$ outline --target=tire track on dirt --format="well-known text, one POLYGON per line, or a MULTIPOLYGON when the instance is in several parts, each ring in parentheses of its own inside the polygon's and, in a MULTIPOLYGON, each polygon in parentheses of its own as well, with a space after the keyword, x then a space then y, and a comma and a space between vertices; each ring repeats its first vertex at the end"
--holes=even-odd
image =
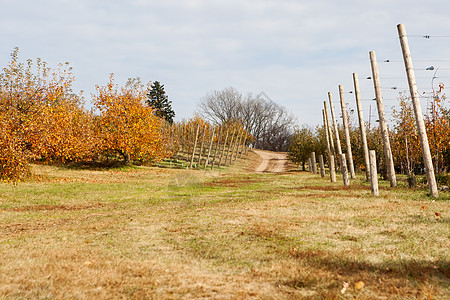
POLYGON ((279 173, 286 172, 288 167, 289 163, 286 152, 275 152, 260 150, 252 150, 261 157, 262 161, 259 166, 255 170, 255 172, 260 173, 268 172, 273 173, 279 173))

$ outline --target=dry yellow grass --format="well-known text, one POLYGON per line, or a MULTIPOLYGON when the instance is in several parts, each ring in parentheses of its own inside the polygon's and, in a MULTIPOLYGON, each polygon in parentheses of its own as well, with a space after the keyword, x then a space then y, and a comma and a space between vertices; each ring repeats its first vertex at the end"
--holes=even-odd
POLYGON ((445 299, 450 297, 449 228, 450 205, 447 198, 434 201, 423 191, 381 188, 381 198, 371 198, 369 187, 360 181, 352 182, 350 189, 305 172, 290 172, 282 174, 254 174, 248 171, 258 165, 258 157, 251 152, 248 160, 240 160, 234 167, 217 171, 165 170, 145 167, 104 171, 74 170, 45 166, 35 166, 36 179, 15 186, 4 184, 0 185, 0 299, 63 299, 67 298, 92 299, 129 298, 188 299, 192 298, 239 299, 357 298, 362 299, 445 299), (436 219, 434 212, 439 212, 441 217, 436 219))

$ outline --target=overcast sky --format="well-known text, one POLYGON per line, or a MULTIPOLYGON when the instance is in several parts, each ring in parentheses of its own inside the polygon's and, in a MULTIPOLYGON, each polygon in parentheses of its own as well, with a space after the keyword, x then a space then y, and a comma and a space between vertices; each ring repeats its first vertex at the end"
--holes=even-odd
MULTIPOLYGON (((368 51, 375 50, 378 59, 386 109, 389 116, 399 90, 406 89, 407 85, 396 27, 400 22, 406 25, 420 92, 429 92, 434 71, 424 71, 432 65, 439 69, 434 82, 450 82, 450 5, 448 0, 388 0, 343 1, 321 0, 308 1, 272 0, 167 0, 163 1, 143 0, 0 0, 0 67, 7 66, 14 47, 19 47, 21 60, 41 58, 55 68, 58 63, 69 61, 73 67, 76 80, 74 87, 75 91, 84 90, 89 101, 96 84, 106 85, 110 73, 115 73, 118 83, 124 84, 127 78, 139 76, 145 82, 158 80, 163 84, 176 112, 176 120, 192 117, 201 98, 211 91, 232 86, 244 93, 258 94, 263 91, 273 100, 293 112, 298 119, 298 124, 315 125, 321 123, 321 110, 328 91, 332 92, 338 110, 338 85, 342 83, 346 92, 352 90, 352 72, 359 73, 366 121, 371 108, 374 118, 373 86, 370 80, 364 79, 371 74, 368 51), (384 63, 387 58, 393 62, 384 63), (431 35, 428 40, 423 35, 431 35)), ((353 94, 346 93, 346 102, 355 107, 353 94)))

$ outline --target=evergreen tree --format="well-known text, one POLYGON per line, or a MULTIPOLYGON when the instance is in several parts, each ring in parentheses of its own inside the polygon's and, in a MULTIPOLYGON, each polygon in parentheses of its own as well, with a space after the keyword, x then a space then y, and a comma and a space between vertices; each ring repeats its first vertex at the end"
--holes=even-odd
POLYGON ((175 113, 171 106, 172 102, 168 100, 168 96, 165 94, 164 85, 161 85, 159 81, 155 81, 152 85, 149 93, 147 94, 148 100, 147 100, 150 107, 152 107, 155 111, 155 115, 159 117, 164 119, 171 124, 173 123, 173 119, 175 115, 175 113))

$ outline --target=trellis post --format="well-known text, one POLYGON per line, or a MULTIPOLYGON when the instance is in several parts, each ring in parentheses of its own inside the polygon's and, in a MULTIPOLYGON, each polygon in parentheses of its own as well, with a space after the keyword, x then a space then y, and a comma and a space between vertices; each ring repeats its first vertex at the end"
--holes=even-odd
POLYGON ((408 80, 410 92, 414 110, 417 128, 418 130, 420 142, 422 150, 422 154, 425 166, 430 194, 434 197, 438 197, 438 192, 430 150, 424 122, 417 89, 410 51, 404 24, 398 24, 397 27, 401 45, 408 80))
POLYGON ((391 187, 397 187, 393 158, 389 138, 389 134, 385 114, 380 85, 376 56, 374 50, 369 52, 370 57, 372 72, 373 78, 372 76, 374 86, 377 105, 378 112, 379 116, 379 124, 382 137, 387 170, 390 182, 391 187))

